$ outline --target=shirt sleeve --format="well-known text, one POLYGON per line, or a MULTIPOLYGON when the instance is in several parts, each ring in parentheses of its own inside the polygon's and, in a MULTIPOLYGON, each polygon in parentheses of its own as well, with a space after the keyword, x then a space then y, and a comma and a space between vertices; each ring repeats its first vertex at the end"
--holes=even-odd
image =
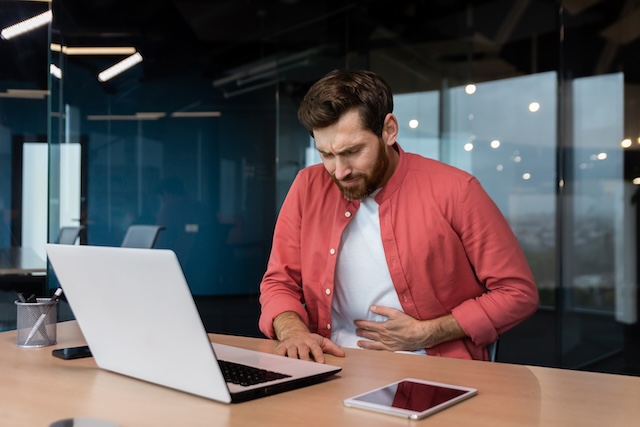
POLYGON ((456 212, 454 226, 463 244, 469 260, 479 280, 488 291, 473 299, 467 300, 453 309, 452 313, 464 331, 477 346, 485 346, 497 339, 499 334, 509 329, 533 314, 539 305, 538 292, 533 276, 523 252, 510 226, 500 211, 475 178, 469 178, 466 190, 460 195, 459 206, 456 212))
POLYGON ((308 315, 304 307, 304 301, 301 280, 301 258, 300 241, 301 219, 301 204, 305 186, 303 177, 299 174, 294 181, 284 201, 276 222, 271 252, 266 271, 260 285, 260 301, 262 310, 259 321, 259 328, 268 338, 276 338, 273 326, 273 320, 280 314, 286 311, 292 311, 298 314, 307 326, 309 322, 308 315))

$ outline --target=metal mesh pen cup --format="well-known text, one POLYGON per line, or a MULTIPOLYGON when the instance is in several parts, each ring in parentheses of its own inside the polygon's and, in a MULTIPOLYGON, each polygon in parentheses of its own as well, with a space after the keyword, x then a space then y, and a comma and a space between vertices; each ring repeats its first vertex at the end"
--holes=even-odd
POLYGON ((57 301, 52 301, 47 298, 38 298, 36 303, 23 303, 15 300, 17 308, 17 345, 20 347, 33 348, 49 346, 56 344, 57 336, 57 301))

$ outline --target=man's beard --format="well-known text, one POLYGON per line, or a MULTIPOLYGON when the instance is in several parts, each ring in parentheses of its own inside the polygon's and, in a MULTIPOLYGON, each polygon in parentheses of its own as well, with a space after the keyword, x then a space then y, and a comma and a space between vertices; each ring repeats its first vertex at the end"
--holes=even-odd
POLYGON ((342 180, 347 181, 358 179, 361 181, 358 185, 350 187, 344 187, 338 179, 332 173, 331 177, 337 185, 344 196, 349 200, 363 199, 369 196, 379 187, 383 180, 389 166, 389 160, 385 149, 386 145, 380 140, 376 161, 370 174, 364 173, 359 173, 355 175, 350 174, 342 180))

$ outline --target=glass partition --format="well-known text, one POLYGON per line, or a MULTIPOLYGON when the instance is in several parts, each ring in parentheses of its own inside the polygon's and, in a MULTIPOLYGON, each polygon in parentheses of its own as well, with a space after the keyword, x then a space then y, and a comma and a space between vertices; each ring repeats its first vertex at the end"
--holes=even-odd
MULTIPOLYGON (((80 244, 119 246, 130 224, 163 224, 157 247, 176 251, 208 330, 257 335, 257 289, 268 258, 275 217, 295 175, 304 166, 318 161, 312 140, 296 119, 297 106, 311 84, 332 69, 370 69, 383 75, 393 88, 400 128, 399 142, 405 149, 452 164, 475 175, 503 212, 523 247, 539 287, 541 306, 534 316, 501 337, 500 361, 630 373, 639 372, 636 202, 640 173, 638 105, 637 32, 627 16, 635 16, 634 4, 621 2, 536 1, 424 2, 355 1, 351 2, 155 2, 153 7, 128 2, 2 1, 2 25, 53 8, 51 35, 44 28, 14 40, 0 40, 0 215, 0 247, 21 247, 30 234, 38 236, 30 245, 40 252, 43 240, 56 241, 61 225, 84 225, 80 244), (37 164, 48 141, 48 205, 24 209, 37 164), (102 72, 125 59, 133 66, 107 79, 102 72)), ((54 275, 49 274, 49 288, 56 286, 54 275)), ((3 305, 0 314, 14 309, 3 305)))
POLYGON ((42 246, 47 240, 47 215, 48 211, 47 176, 48 155, 47 150, 49 89, 48 84, 48 43, 50 31, 50 2, 11 1, 0 2, 0 112, 0 331, 15 327, 16 315, 16 293, 44 295, 45 289, 45 279, 46 263, 42 246), (21 22, 35 17, 38 23, 25 32, 21 22))

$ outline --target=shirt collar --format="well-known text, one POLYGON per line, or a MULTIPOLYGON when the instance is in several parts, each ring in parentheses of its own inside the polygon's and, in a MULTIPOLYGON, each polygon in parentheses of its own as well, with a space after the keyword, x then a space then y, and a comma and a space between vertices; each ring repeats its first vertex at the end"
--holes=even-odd
POLYGON ((404 151, 396 141, 393 148, 397 150, 399 154, 399 159, 395 170, 389 180, 375 197, 376 202, 380 204, 389 197, 399 188, 407 173, 408 169, 407 159, 404 151))

